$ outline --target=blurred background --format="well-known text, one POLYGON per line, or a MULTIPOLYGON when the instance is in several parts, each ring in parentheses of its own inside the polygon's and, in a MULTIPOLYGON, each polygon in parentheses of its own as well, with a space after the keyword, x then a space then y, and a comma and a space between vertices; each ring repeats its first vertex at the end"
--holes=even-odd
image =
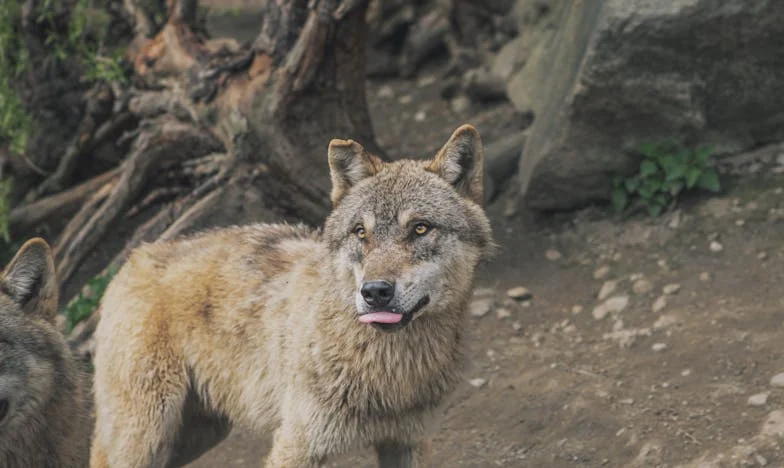
MULTIPOLYGON (((315 0, 0 0, 0 259, 5 263, 24 240, 38 234, 53 244, 62 292, 60 326, 87 361, 101 293, 134 246, 218 226, 281 220, 319 225, 329 210, 326 146, 331 138, 353 138, 384 159, 431 157, 458 125, 471 122, 481 133, 485 148, 485 200, 502 253, 483 268, 470 313, 475 326, 470 341, 473 365, 435 442, 437 466, 677 466, 714 467, 783 466, 784 413, 784 3, 773 0, 315 0)), ((268 447, 264 440, 239 427, 229 439, 192 466, 258 466, 268 447)), ((329 461, 330 466, 374 466, 368 452, 329 461)))

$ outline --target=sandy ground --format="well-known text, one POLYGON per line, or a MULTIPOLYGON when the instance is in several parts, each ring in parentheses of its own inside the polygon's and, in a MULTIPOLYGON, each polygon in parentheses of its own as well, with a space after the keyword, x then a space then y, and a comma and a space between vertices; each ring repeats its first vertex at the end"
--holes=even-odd
MULTIPOLYGON (((470 340, 473 367, 434 443, 436 466, 509 467, 607 466, 654 467, 697 466, 784 466, 781 444, 784 431, 784 387, 784 347, 784 175, 780 166, 759 166, 723 178, 725 191, 717 196, 685 200, 677 211, 654 220, 646 218, 618 219, 604 206, 567 214, 542 216, 525 213, 511 219, 503 217, 500 202, 489 207, 502 253, 481 271, 475 313, 470 340), (530 303, 506 299, 508 287, 526 286, 534 294, 530 303)), ((466 121, 476 124, 487 143, 522 125, 525 117, 514 113, 508 104, 455 110, 438 96, 438 80, 427 72, 412 82, 371 83, 368 92, 379 142, 393 156, 428 156, 444 141, 455 126, 466 121)), ((259 467, 268 448, 267 438, 239 429, 191 467, 259 467)), ((372 453, 366 451, 329 460, 329 466, 373 466, 372 453)))

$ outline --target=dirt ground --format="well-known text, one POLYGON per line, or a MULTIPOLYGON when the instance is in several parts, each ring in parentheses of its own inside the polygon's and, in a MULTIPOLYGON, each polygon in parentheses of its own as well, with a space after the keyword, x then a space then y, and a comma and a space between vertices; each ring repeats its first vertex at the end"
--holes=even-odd
MULTIPOLYGON (((473 367, 434 442, 434 466, 511 467, 607 466, 652 467, 699 466, 784 466, 784 374, 784 347, 784 166, 758 164, 752 156, 749 167, 723 177, 725 192, 717 196, 685 200, 675 212, 654 220, 640 217, 619 221, 607 207, 592 207, 573 213, 544 216, 525 213, 512 219, 504 218, 499 202, 489 207, 501 253, 481 270, 475 312, 484 316, 472 318, 470 345, 473 367), (508 287, 524 286, 534 295, 531 301, 519 302, 505 298, 508 287), (596 298, 604 288, 606 298, 596 298)), ((425 72, 411 82, 371 82, 368 94, 379 143, 393 156, 430 156, 458 124, 468 121, 477 126, 487 143, 524 124, 525 116, 514 113, 508 103, 453 112, 448 101, 440 100, 437 72, 425 72)), ((239 429, 191 467, 258 467, 268 449, 268 439, 239 429)), ((374 466, 371 452, 365 451, 329 460, 329 466, 374 466)))

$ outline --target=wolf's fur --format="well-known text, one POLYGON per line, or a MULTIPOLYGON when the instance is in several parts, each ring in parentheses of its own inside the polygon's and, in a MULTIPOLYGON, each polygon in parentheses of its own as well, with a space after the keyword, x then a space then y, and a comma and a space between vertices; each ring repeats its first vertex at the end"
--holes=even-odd
POLYGON ((58 289, 50 248, 44 240, 36 238, 28 241, 20 249, 0 277, 0 409, 0 453, 0 466, 11 468, 46 467, 80 468, 86 466, 88 458, 90 428, 86 406, 86 382, 60 332, 56 329, 54 322, 58 300, 58 289))
POLYGON ((233 421, 256 429, 275 428, 273 447, 266 462, 268 467, 318 467, 327 456, 361 446, 375 446, 381 466, 421 466, 426 463, 428 441, 447 398, 461 380, 466 312, 477 262, 492 248, 491 229, 482 208, 482 150, 479 134, 468 125, 459 128, 433 160, 384 163, 353 141, 332 140, 329 148, 333 209, 322 233, 300 226, 256 225, 218 230, 177 241, 146 245, 136 250, 108 288, 102 302, 103 317, 96 331, 95 377, 96 421, 91 467, 160 467, 189 461, 226 436, 233 421), (405 313, 426 303, 405 326, 386 332, 357 320, 358 315, 371 311, 359 292, 364 281, 383 280, 396 284, 388 310, 405 313), (412 231, 417 222, 431 228, 422 236, 412 231), (362 240, 357 234, 360 223, 364 228, 362 240))

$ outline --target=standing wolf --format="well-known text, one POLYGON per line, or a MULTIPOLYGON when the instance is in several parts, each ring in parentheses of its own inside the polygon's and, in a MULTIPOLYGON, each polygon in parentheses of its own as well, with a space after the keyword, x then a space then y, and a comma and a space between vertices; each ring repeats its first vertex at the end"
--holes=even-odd
POLYGON ((483 156, 479 133, 468 124, 457 129, 433 160, 384 163, 353 141, 333 140, 329 146, 333 210, 322 233, 300 226, 256 225, 218 230, 173 242, 156 243, 139 248, 109 286, 102 303, 103 316, 96 332, 95 369, 96 426, 92 450, 91 467, 160 467, 184 464, 226 436, 232 422, 258 429, 275 428, 273 445, 266 467, 317 467, 327 456, 361 446, 375 446, 381 467, 427 466, 427 442, 448 397, 461 381, 466 315, 477 263, 492 249, 491 228, 481 207, 483 156))
POLYGON ((0 277, 0 466, 7 468, 81 468, 87 465, 88 459, 90 427, 86 405, 86 382, 63 337, 54 324, 58 300, 58 289, 50 248, 44 240, 36 238, 28 241, 20 249, 0 277))

